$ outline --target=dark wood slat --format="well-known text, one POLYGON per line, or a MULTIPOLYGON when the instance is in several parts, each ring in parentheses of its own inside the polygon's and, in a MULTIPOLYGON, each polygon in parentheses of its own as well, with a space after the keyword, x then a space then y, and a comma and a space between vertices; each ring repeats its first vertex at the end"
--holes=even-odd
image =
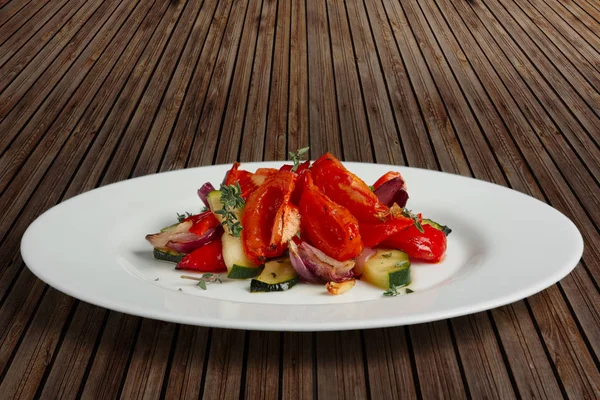
MULTIPOLYGON (((423 148, 429 140, 426 136, 428 132, 432 132, 430 136, 437 160, 443 170, 454 171, 463 175, 470 174, 469 168, 458 140, 445 108, 423 58, 418 52, 410 51, 416 44, 414 37, 404 30, 399 29, 400 24, 394 11, 389 18, 380 0, 365 0, 376 44, 378 48, 388 87, 396 112, 402 112, 402 117, 397 117, 397 121, 406 120, 410 122, 398 123, 402 138, 409 136, 402 141, 408 149, 407 156, 410 165, 429 165, 430 160, 425 164, 419 164, 419 159, 413 159, 413 147, 423 148), (418 141, 410 132, 423 132, 418 134, 418 141), (423 118, 427 129, 423 129, 423 118), (419 117, 422 109, 424 118, 419 117), (417 142, 412 145, 407 145, 412 141, 417 142)), ((388 154, 385 159, 378 159, 379 162, 397 164, 396 155, 388 154)), ((376 156, 381 153, 383 149, 376 149, 376 156)))
POLYGON ((558 14, 552 11, 544 1, 537 4, 528 2, 524 2, 519 5, 528 15, 531 19, 564 54, 595 88, 599 88, 597 75, 600 70, 600 54, 597 49, 582 40, 577 31, 565 24, 558 14))
MULTIPOLYGON (((26 122, 33 112, 44 99, 67 70, 78 54, 83 51, 90 41, 103 26, 116 7, 120 5, 119 1, 95 3, 101 5, 97 9, 93 7, 94 3, 87 3, 91 6, 79 10, 82 23, 88 21, 80 31, 67 29, 64 36, 55 36, 43 50, 27 66, 12 82, 8 79, 2 81, 1 85, 10 85, 2 94, 2 101, 0 105, 0 126, 11 126, 10 134, 0 138, 0 148, 3 153, 9 144, 26 122), (35 95, 29 96, 19 102, 22 97, 31 87, 35 83, 35 95), (57 58, 56 57, 68 43, 72 43, 70 47, 57 58), (35 79, 42 76, 41 80, 35 79), (71 37, 69 33, 76 36, 71 37)), ((7 69, 11 65, 5 64, 1 70, 2 75, 9 76, 7 69)), ((31 58, 31 55, 24 54, 24 58, 31 58)), ((14 73, 19 70, 17 65, 14 73)))
POLYGON ((316 354, 317 364, 316 368, 317 380, 317 394, 319 398, 331 399, 346 398, 361 399, 367 397, 367 378, 365 374, 360 331, 347 331, 345 332, 327 332, 317 334, 316 343, 316 354))
POLYGON ((336 93, 330 101, 337 103, 337 114, 341 131, 345 140, 341 142, 344 158, 349 161, 372 161, 370 138, 363 97, 357 71, 356 60, 344 2, 335 1, 326 1, 331 43, 331 55, 333 62, 334 81, 336 93))
MULTIPOLYGON (((556 67, 541 53, 531 38, 521 30, 517 23, 499 3, 488 2, 484 4, 472 4, 473 8, 484 15, 485 27, 496 30, 495 38, 509 43, 503 46, 509 53, 511 58, 519 55, 520 60, 518 66, 521 73, 534 74, 533 70, 537 67, 543 69, 543 75, 551 86, 561 94, 561 98, 569 109, 588 132, 594 132, 598 123, 598 116, 589 108, 598 109, 598 97, 596 92, 573 71, 566 66, 567 61, 558 56, 552 60, 557 63, 556 67), (559 70, 563 72, 570 81, 576 84, 575 89, 571 87, 559 70), (514 40, 518 41, 518 46, 524 50, 517 50, 514 40), (507 30, 517 36, 513 38, 508 34, 507 30)), ((535 81, 545 82, 541 76, 535 81)), ((544 44, 542 38, 540 43, 544 44)))
POLYGON ((256 22, 248 13, 250 1, 245 1, 234 6, 232 12, 230 29, 226 30, 215 66, 215 72, 212 77, 206 97, 204 106, 199 118, 192 145, 185 150, 186 157, 185 164, 180 165, 194 166, 211 164, 215 157, 214 151, 217 146, 225 106, 231 90, 231 83, 237 61, 237 56, 240 49, 241 33, 246 25, 256 22))
POLYGON ((246 399, 276 399, 280 398, 279 387, 279 370, 284 367, 280 364, 280 352, 282 333, 278 332, 259 332, 253 331, 248 333, 248 351, 245 376, 246 378, 244 394, 246 399))
MULTIPOLYGON (((5 21, 0 14, 0 41, 2 53, 2 60, 11 56, 3 54, 5 47, 7 41, 22 45, 62 8, 66 2, 66 0, 61 1, 43 2, 42 1, 34 2, 30 6, 23 9, 17 15, 5 21), (18 31, 20 33, 15 35, 18 31)), ((0 65, 4 63, 0 60, 0 65)), ((18 50, 19 45, 15 46, 18 50)))
POLYGON ((220 399, 239 398, 242 383, 241 379, 243 366, 242 363, 245 344, 245 332, 240 330, 220 329, 214 328, 212 332, 210 345, 208 362, 206 366, 206 379, 202 396, 203 399, 220 399))
POLYGON ((104 309, 80 302, 77 306, 73 319, 67 328, 65 337, 57 352, 56 358, 50 369, 48 377, 41 393, 41 399, 76 399, 79 388, 79 383, 83 381, 86 368, 90 361, 93 349, 98 338, 102 324, 108 312, 104 309))
MULTIPOLYGON (((308 60, 307 15, 306 2, 296 1, 292 1, 292 9, 290 33, 290 68, 289 97, 288 130, 288 151, 302 148, 308 145, 309 139, 309 131, 310 127, 309 123, 308 72, 308 60)), ((317 154, 315 150, 308 152, 312 156, 317 154)))
POLYGON ((165 394, 166 398, 199 398, 201 388, 203 372, 205 368, 205 359, 207 346, 207 342, 209 335, 209 329, 182 325, 178 335, 175 339, 176 343, 176 348, 169 373, 167 388, 165 394))
POLYGON ((30 5, 31 0, 0 0, 0 26, 4 25, 7 22, 16 14, 20 11, 28 6, 32 6, 31 3, 30 5))
POLYGON ((342 156, 342 148, 339 136, 340 131, 338 118, 333 71, 331 48, 327 16, 327 10, 325 2, 306 2, 307 55, 308 59, 307 74, 308 78, 309 118, 309 140, 311 148, 311 155, 321 155, 328 151, 338 156, 342 156))
MULTIPOLYGON (((146 168, 157 170, 162 160, 162 156, 169 141, 179 114, 185 105, 187 111, 191 99, 196 99, 201 96, 197 93, 205 93, 206 86, 202 92, 196 92, 202 85, 207 85, 218 49, 218 39, 224 30, 231 4, 214 0, 208 0, 195 22, 171 81, 158 108, 154 121, 150 127, 146 142, 140 154, 134 176, 140 176, 146 168), (202 68, 196 69, 197 73, 204 73, 203 76, 192 75, 199 64, 202 68), (211 19, 218 22, 210 24, 211 19)), ((141 121, 148 122, 142 118, 141 121)))
POLYGON ((286 399, 313 399, 316 394, 313 391, 314 384, 313 377, 313 357, 315 349, 313 345, 313 334, 309 333, 295 333, 287 332, 283 334, 283 357, 282 390, 282 396, 286 399))
POLYGON ((561 16, 561 25, 564 26, 568 25, 578 32, 582 38, 598 51, 600 44, 600 37, 598 33, 600 28, 600 11, 592 7, 587 6, 585 11, 580 7, 586 5, 585 0, 576 5, 576 2, 558 2, 555 0, 546 0, 544 3, 553 8, 555 13, 561 16))
POLYGON ((74 300, 51 288, 48 291, 47 301, 43 302, 34 317, 34 321, 28 330, 0 385, 0 390, 4 399, 19 399, 34 398, 38 386, 46 368, 51 360, 54 349, 59 339, 62 328, 74 300))
MULTIPOLYGON (((292 3, 297 3, 290 0, 281 0, 278 4, 275 32, 275 41, 273 51, 273 59, 266 129, 264 140, 265 160, 280 160, 287 159, 288 110, 290 74, 290 51, 292 3)), ((294 59, 293 63, 298 62, 294 59)))
MULTIPOLYGON (((252 72, 251 84, 248 94, 248 100, 243 132, 240 145, 240 161, 263 160, 264 146, 264 138, 266 130, 272 64, 275 29, 275 23, 277 14, 278 2, 271 0, 266 0, 263 4, 252 72)), ((222 131, 221 137, 227 135, 227 131, 222 131)), ((235 96, 234 91, 230 98, 235 96)))
POLYGON ((139 318, 115 312, 110 312, 109 317, 96 353, 93 358, 86 380, 82 382, 82 390, 80 395, 82 399, 115 398, 119 393, 121 384, 130 355, 134 348, 136 335, 141 322, 139 318))
POLYGON ((141 329, 137 339, 136 344, 121 393, 121 397, 125 399, 147 399, 160 398, 161 390, 166 371, 171 344, 174 339, 175 328, 175 324, 160 322, 147 319, 143 320, 141 329))
POLYGON ((394 398, 405 399, 413 399, 418 397, 415 385, 406 335, 406 328, 389 328, 387 329, 365 330, 364 333, 370 393, 371 399, 390 399, 394 398))
POLYGON ((221 138, 219 142, 219 149, 217 155, 217 163, 233 162, 238 160, 238 154, 240 147, 240 142, 244 133, 245 118, 247 107, 249 89, 251 80, 254 62, 256 56, 257 40, 259 29, 263 16, 261 13, 264 6, 263 1, 254 1, 249 3, 247 22, 244 26, 239 47, 238 60, 236 64, 235 71, 231 85, 231 92, 233 95, 228 99, 224 114, 223 123, 221 131, 225 133, 221 138))

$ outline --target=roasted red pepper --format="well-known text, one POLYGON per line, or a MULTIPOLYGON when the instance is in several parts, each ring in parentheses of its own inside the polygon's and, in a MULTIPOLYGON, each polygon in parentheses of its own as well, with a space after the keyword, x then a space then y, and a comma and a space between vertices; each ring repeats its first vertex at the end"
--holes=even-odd
POLYGON ((349 171, 331 153, 327 153, 312 164, 311 171, 315 185, 327 196, 332 200, 349 210, 355 216, 358 221, 370 222, 374 223, 385 220, 389 212, 388 207, 381 203, 365 182, 349 171))
POLYGON ((242 197, 245 199, 259 186, 252 179, 254 174, 248 171, 242 170, 239 169, 240 164, 236 161, 226 175, 224 182, 225 185, 233 185, 231 184, 239 183, 241 190, 242 197))
POLYGON ((406 252, 410 258, 435 263, 440 262, 446 250, 447 243, 445 234, 441 231, 429 225, 422 225, 424 232, 420 232, 414 225, 391 237, 382 243, 380 247, 391 248, 406 252))
POLYGON ((192 270, 206 272, 223 272, 228 271, 223 260, 222 251, 222 243, 220 238, 210 242, 188 254, 178 263, 176 269, 192 270))
POLYGON ((280 169, 280 171, 291 171, 296 173, 299 174, 303 171, 309 168, 310 164, 310 160, 308 160, 299 165, 296 171, 292 171, 293 165, 288 165, 290 164, 283 165, 280 169))
POLYGON ((387 221, 376 223, 360 223, 359 225, 361 237, 365 247, 375 247, 390 237, 406 229, 415 223, 412 219, 401 216, 396 218, 390 216, 387 221))
POLYGON ((302 234, 310 243, 332 258, 342 261, 354 258, 362 252, 363 246, 357 220, 349 210, 333 201, 322 192, 313 182, 310 171, 306 171, 302 174, 303 188, 299 204, 301 218, 302 234))
POLYGON ((258 264, 264 263, 266 259, 281 255, 287 246, 287 241, 298 231, 300 224, 300 217, 297 207, 290 203, 290 199, 295 187, 297 174, 284 171, 272 176, 250 195, 246 203, 242 217, 242 239, 246 255, 254 262, 258 264))
POLYGON ((183 222, 188 221, 192 221, 193 223, 189 230, 191 233, 195 233, 196 235, 201 236, 208 230, 217 226, 220 224, 219 222, 211 211, 207 211, 200 214, 190 216, 186 218, 183 222))
POLYGON ((403 179, 400 173, 395 171, 389 171, 380 177, 373 185, 373 189, 375 190, 380 187, 380 186, 386 182, 395 178, 399 178, 403 180, 403 179))

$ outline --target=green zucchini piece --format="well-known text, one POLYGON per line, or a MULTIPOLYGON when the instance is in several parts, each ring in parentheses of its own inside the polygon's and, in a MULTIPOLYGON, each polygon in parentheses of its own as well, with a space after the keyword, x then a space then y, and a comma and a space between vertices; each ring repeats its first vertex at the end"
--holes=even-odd
POLYGON ((442 225, 430 219, 423 219, 421 223, 423 225, 429 225, 441 231, 447 236, 453 231, 448 226, 442 225))
POLYGON ((393 250, 377 249, 375 255, 368 259, 364 266, 364 270, 361 279, 382 288, 386 290, 393 286, 397 288, 406 286, 411 283, 410 270, 410 263, 409 256, 404 252, 397 250, 393 250))
POLYGON ((232 279, 246 279, 253 278, 259 275, 263 269, 262 266, 256 267, 250 267, 234 264, 228 273, 227 278, 232 279))
POLYGON ((299 277, 292 265, 289 258, 283 258, 267 262, 263 270, 259 276, 251 281, 250 292, 265 292, 284 291, 289 289, 299 282, 299 277))
POLYGON ((154 258, 160 260, 174 263, 178 263, 186 255, 173 250, 162 248, 153 248, 153 254, 154 258))
POLYGON ((222 252, 224 261, 229 271, 236 265, 249 268, 256 268, 260 266, 253 263, 246 255, 243 248, 243 244, 241 238, 226 234, 222 234, 222 252))
MULTIPOLYGON (((213 213, 219 222, 223 224, 224 219, 223 215, 216 213, 223 208, 223 204, 221 202, 221 190, 215 190, 208 193, 207 197, 207 201, 209 205, 209 208, 213 213)), ((241 221, 241 215, 244 208, 240 208, 233 210, 238 220, 241 221)), ((229 234, 231 234, 227 225, 223 225, 226 232, 229 234)))

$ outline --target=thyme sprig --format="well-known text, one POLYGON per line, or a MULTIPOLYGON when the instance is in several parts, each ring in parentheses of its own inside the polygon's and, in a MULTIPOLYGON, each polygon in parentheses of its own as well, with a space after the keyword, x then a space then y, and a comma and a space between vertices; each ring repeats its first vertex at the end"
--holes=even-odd
POLYGON ((392 297, 394 297, 398 295, 407 294, 413 293, 414 291, 409 288, 405 288, 405 292, 399 291, 397 290, 402 288, 405 286, 402 286, 398 287, 392 284, 393 285, 390 285, 389 289, 383 293, 383 296, 392 297))
POLYGON ((243 228, 236 212, 236 210, 243 208, 245 204, 245 202, 241 194, 241 188, 238 181, 234 184, 230 185, 221 185, 220 189, 221 191, 221 196, 220 201, 224 208, 215 211, 215 213, 221 215, 223 219, 222 225, 225 226, 234 237, 240 237, 243 228))
POLYGON ((412 219, 414 222, 415 227, 422 233, 424 233, 424 230, 419 219, 420 219, 418 214, 411 213, 413 212, 407 208, 403 208, 402 213, 404 217, 412 219))
POLYGON ((207 288, 206 284, 209 283, 222 283, 222 281, 219 274, 216 275, 212 273, 205 273, 199 277, 196 277, 188 275, 180 275, 182 276, 180 278, 184 279, 188 279, 198 281, 197 286, 201 288, 203 290, 207 290, 207 288))
POLYGON ((308 151, 310 147, 303 147, 305 148, 298 149, 296 153, 292 152, 288 152, 291 159, 294 164, 291 170, 293 172, 295 172, 299 167, 304 157, 304 156, 308 151))

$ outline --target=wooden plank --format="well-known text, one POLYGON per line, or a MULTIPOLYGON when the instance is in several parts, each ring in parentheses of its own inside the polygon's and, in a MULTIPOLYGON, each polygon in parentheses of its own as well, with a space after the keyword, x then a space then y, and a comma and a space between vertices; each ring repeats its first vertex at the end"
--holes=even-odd
POLYGON ((64 339, 58 348, 56 358, 52 365, 40 396, 44 399, 76 399, 80 384, 83 380, 85 372, 90 360, 95 344, 99 337, 101 327, 108 313, 105 309, 78 301, 73 319, 66 328, 66 333, 64 339))
POLYGON ((224 30, 231 4, 227 2, 219 2, 215 0, 208 0, 198 15, 172 78, 160 104, 144 145, 139 156, 139 160, 133 175, 138 176, 144 173, 144 166, 154 170, 158 170, 175 125, 178 116, 182 109, 183 105, 189 105, 189 98, 198 99, 203 92, 195 92, 203 85, 207 85, 214 63, 218 49, 218 39, 224 30), (193 75, 198 65, 204 67, 199 69, 197 73, 205 73, 204 77, 193 75), (215 21, 212 25, 211 20, 215 21))
MULTIPOLYGON (((292 5, 290 35, 290 71, 288 117, 288 140, 287 147, 288 151, 294 151, 307 146, 309 141, 308 80, 308 60, 307 17, 306 2, 298 1, 292 1, 292 5)), ((308 152, 312 156, 317 154, 315 150, 308 152)))
POLYGON ((212 333, 206 370, 206 379, 202 394, 202 399, 226 399, 239 398, 241 389, 242 370, 245 366, 243 364, 243 356, 245 345, 245 332, 240 330, 220 329, 214 328, 212 333))
POLYGON ((169 140, 164 157, 168 162, 162 164, 161 169, 166 170, 181 168, 185 165, 198 123, 207 95, 209 85, 216 68, 218 74, 222 74, 222 62, 217 66, 217 59, 222 56, 220 50, 226 36, 228 44, 232 39, 232 28, 236 31, 239 36, 243 19, 239 17, 240 13, 244 15, 245 7, 232 7, 232 1, 222 3, 223 14, 219 14, 220 18, 212 23, 206 41, 209 46, 203 49, 201 57, 197 64, 203 68, 196 68, 192 76, 191 82, 195 82, 190 87, 186 95, 178 118, 169 140), (231 16, 231 26, 228 22, 231 16))
MULTIPOLYGON (((34 2, 27 7, 23 8, 19 13, 12 18, 4 19, 2 13, 5 10, 0 10, 0 54, 2 54, 1 60, 8 58, 3 53, 13 46, 7 46, 7 42, 20 43, 21 46, 62 9, 67 0, 58 0, 60 1, 46 2, 40 1, 34 2)), ((75 3, 73 12, 79 7, 75 3)), ((3 61, 0 61, 0 65, 2 65, 3 61)))
MULTIPOLYGON (((422 165, 435 169, 429 160, 423 164, 419 164, 421 158, 413 155, 421 152, 420 148, 431 148, 426 144, 431 140, 433 148, 430 154, 434 155, 443 170, 456 172, 462 175, 469 175, 470 171, 460 144, 441 98, 421 54, 410 49, 415 49, 414 37, 408 36, 408 32, 401 30, 397 19, 392 16, 389 20, 380 0, 365 0, 375 41, 379 52, 384 74, 392 100, 403 143, 409 150, 406 157, 410 165, 422 165), (430 132, 429 139, 426 132, 430 132), (410 134, 417 131, 416 135, 410 134)), ((398 164, 398 155, 376 148, 376 154, 386 154, 385 159, 378 159, 379 162, 398 164)))
POLYGON ((299 399, 306 400, 313 399, 316 394, 313 391, 314 383, 313 379, 316 375, 313 372, 313 357, 315 349, 313 343, 314 333, 303 333, 283 332, 283 352, 282 356, 283 362, 283 371, 281 379, 282 391, 282 397, 286 399, 299 399))
MULTIPOLYGON (((2 88, 10 83, 9 87, 2 93, 2 102, 0 102, 0 126, 10 127, 9 134, 0 137, 0 149, 3 153, 25 123, 30 115, 41 103, 68 69, 72 62, 77 58, 77 54, 83 51, 90 40, 102 27, 119 3, 117 0, 110 2, 87 3, 91 6, 79 10, 78 22, 88 22, 80 31, 67 29, 64 30, 64 35, 56 35, 21 73, 12 81, 7 79, 0 82, 2 88), (35 95, 24 96, 35 82, 35 95), (63 49, 72 38, 71 46, 56 59, 55 58, 63 49), (97 9, 93 7, 94 4, 101 5, 97 9), (73 38, 70 34, 74 35, 78 32, 80 33, 73 38), (35 80, 42 75, 42 80, 35 80)), ((4 65, 0 71, 3 76, 10 76, 10 63, 4 65)), ((20 58, 14 57, 15 62, 20 63, 20 58)), ((26 58, 32 57, 30 55, 22 54, 26 58)), ((15 66, 15 75, 19 69, 15 66)))
MULTIPOLYGON (((371 137, 367 121, 362 91, 358 77, 356 60, 344 2, 336 0, 326 1, 330 35, 335 88, 335 95, 328 100, 336 103, 342 139, 342 147, 344 159, 348 161, 364 161, 368 162, 373 160, 371 149, 371 137)), ((395 134, 395 127, 386 126, 385 134, 391 135, 390 130, 395 134)))
POLYGON ((398 328, 376 329, 370 329, 363 332, 365 342, 366 358, 370 392, 370 399, 417 399, 417 391, 415 384, 406 334, 407 328, 399 327, 398 328))
POLYGON ((141 322, 140 318, 130 316, 115 312, 110 312, 109 317, 96 353, 93 357, 92 363, 87 373, 86 380, 82 382, 81 392, 76 396, 85 399, 115 398, 119 393, 130 355, 135 345, 135 338, 141 322))
POLYGON ((535 4, 528 2, 518 4, 529 17, 536 26, 545 33, 549 40, 551 40, 572 63, 598 91, 599 88, 597 75, 600 70, 600 53, 592 46, 582 39, 578 32, 563 22, 562 18, 551 9, 546 2, 542 2, 535 4))
POLYGON ((367 376, 365 376, 363 353, 360 331, 346 331, 344 332, 324 332, 316 334, 316 354, 317 396, 326 399, 362 399, 367 397, 367 376))
POLYGON ((539 71, 536 75, 536 81, 548 83, 555 90, 560 93, 560 98, 568 108, 575 116, 588 133, 594 132, 599 121, 598 115, 592 112, 600 107, 600 97, 594 89, 577 74, 566 66, 566 61, 555 54, 553 59, 554 65, 541 53, 536 45, 528 35, 524 33, 517 23, 499 3, 490 2, 485 4, 481 3, 471 5, 475 10, 484 14, 487 28, 495 31, 495 39, 510 43, 502 47, 508 53, 507 57, 512 58, 516 56, 520 58, 518 70, 523 74, 534 74, 532 70, 543 70, 543 77, 539 71), (565 76, 569 78, 571 84, 576 84, 574 89, 567 81, 565 76), (516 36, 510 36, 509 32, 516 36), (519 51, 516 47, 518 42, 519 51))
POLYGON ((342 147, 340 141, 340 132, 337 107, 335 99, 335 90, 330 39, 328 31, 327 11, 325 2, 317 1, 315 2, 306 2, 307 55, 308 59, 307 73, 308 81, 308 95, 309 107, 308 111, 309 121, 309 140, 311 148, 311 155, 319 156, 329 151, 338 156, 342 156, 342 147))
MULTIPOLYGON (((264 140, 266 129, 269 100, 269 94, 271 79, 271 72, 275 30, 278 2, 271 0, 267 0, 263 4, 256 47, 256 52, 253 64, 251 83, 248 95, 247 111, 245 117, 243 132, 240 143, 240 161, 247 161, 262 160, 264 151, 264 140)), ((228 131, 222 131, 225 135, 228 131)))
POLYGON ((245 114, 247 109, 248 96, 251 80, 259 30, 259 26, 263 23, 262 18, 263 1, 254 1, 249 3, 247 22, 242 33, 233 79, 231 85, 231 91, 233 95, 228 98, 224 113, 223 123, 221 131, 226 133, 220 137, 216 163, 230 163, 238 160, 238 156, 240 149, 240 142, 244 133, 245 114))
POLYGON ((273 52, 273 63, 271 75, 271 82, 267 115, 266 131, 264 139, 265 160, 287 160, 288 114, 289 90, 290 79, 291 25, 292 3, 297 3, 290 0, 281 0, 278 4, 275 32, 275 42, 273 52))
POLYGON ((166 398, 199 398, 200 395, 207 347, 207 343, 209 336, 209 329, 184 325, 180 327, 178 335, 175 340, 176 342, 176 348, 169 371, 167 388, 165 394, 166 398))
POLYGON ((245 399, 277 399, 282 397, 279 391, 279 372, 283 365, 280 365, 280 358, 281 342, 283 335, 281 332, 270 332, 252 331, 248 333, 248 350, 247 360, 245 365, 246 369, 245 378, 246 376, 244 395, 245 399))
POLYGON ((30 7, 35 7, 35 5, 31 5, 31 0, 0 0, 0 27, 10 20, 14 15, 18 13, 25 8, 30 7))
POLYGON ((235 7, 231 16, 231 29, 226 30, 215 66, 215 72, 211 79, 206 98, 191 145, 186 150, 186 163, 180 165, 194 166, 211 164, 215 158, 214 151, 218 144, 218 140, 225 107, 231 89, 232 77, 236 67, 242 30, 244 26, 253 22, 247 11, 249 7, 249 2, 245 1, 235 7))
POLYGON ((587 3, 583 1, 577 4, 576 2, 558 2, 554 0, 547 0, 543 3, 553 8, 555 14, 561 16, 560 23, 563 27, 569 26, 574 30, 597 52, 600 45, 600 37, 598 34, 600 27, 600 10, 593 7, 585 7, 587 3))
POLYGON ((144 319, 142 325, 129 366, 123 387, 121 391, 121 397, 125 399, 147 399, 160 398, 163 382, 166 372, 169 355, 174 337, 176 325, 171 323, 160 322, 154 320, 144 319))
POLYGON ((27 399, 34 398, 38 386, 46 368, 50 363, 54 349, 58 341, 67 316, 70 310, 74 300, 51 288, 48 291, 47 302, 42 302, 6 373, 0 384, 0 389, 3 398, 27 399))

